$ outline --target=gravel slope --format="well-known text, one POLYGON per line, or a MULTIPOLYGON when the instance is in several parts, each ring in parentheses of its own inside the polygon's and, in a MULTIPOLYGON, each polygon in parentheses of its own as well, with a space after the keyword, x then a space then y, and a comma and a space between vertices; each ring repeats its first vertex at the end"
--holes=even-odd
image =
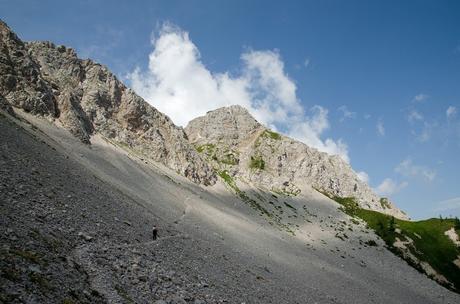
MULTIPOLYGON (((280 216, 284 222, 292 222, 296 236, 268 224, 267 220, 231 193, 220 183, 212 187, 202 187, 194 184, 158 164, 148 162, 113 145, 101 138, 93 138, 91 147, 82 144, 68 133, 45 121, 23 113, 18 113, 32 122, 34 127, 25 122, 18 124, 0 115, 0 198, 1 252, 0 301, 7 303, 298 303, 459 303, 460 297, 423 276, 381 247, 367 247, 364 241, 377 238, 361 224, 352 224, 346 216, 338 211, 334 202, 309 189, 303 189, 299 197, 271 199, 280 204, 286 202, 298 211, 286 211, 280 216), (152 243, 150 229, 153 224, 160 226, 160 239, 152 243), (347 238, 336 237, 345 233, 347 238)), ((271 194, 261 193, 268 201, 271 194)))

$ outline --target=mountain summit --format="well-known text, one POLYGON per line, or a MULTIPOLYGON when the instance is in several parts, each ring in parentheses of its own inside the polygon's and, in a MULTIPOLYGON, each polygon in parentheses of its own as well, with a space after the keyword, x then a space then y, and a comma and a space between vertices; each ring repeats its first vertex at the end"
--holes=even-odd
POLYGON ((385 198, 379 198, 366 183, 360 180, 349 164, 337 156, 332 156, 268 129, 255 120, 246 109, 240 106, 230 106, 208 112, 205 116, 196 118, 189 123, 185 129, 189 140, 217 171, 226 172, 237 180, 255 185, 271 192, 295 196, 301 191, 301 187, 308 185, 329 196, 338 197, 355 197, 360 207, 381 212, 400 218, 407 219, 406 215, 385 198))

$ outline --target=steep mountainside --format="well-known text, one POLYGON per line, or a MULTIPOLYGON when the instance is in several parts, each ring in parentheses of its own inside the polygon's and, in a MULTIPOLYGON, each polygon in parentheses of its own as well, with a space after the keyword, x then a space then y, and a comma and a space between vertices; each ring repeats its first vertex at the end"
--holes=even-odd
POLYGON ((226 303, 348 303, 358 304, 379 303, 459 303, 460 296, 436 284, 383 248, 383 242, 361 222, 352 220, 337 208, 337 204, 315 191, 304 189, 296 197, 274 196, 268 192, 259 194, 265 205, 273 205, 281 222, 292 223, 295 235, 268 224, 263 216, 231 194, 218 182, 212 187, 200 186, 154 162, 142 159, 135 151, 108 143, 95 134, 89 147, 64 130, 37 116, 17 112, 18 120, 0 112, 0 295, 0 303, 108 303, 203 304, 226 303), (160 228, 159 240, 152 241, 151 228, 154 223, 160 228))
MULTIPOLYGON (((90 143, 92 135, 96 133, 117 144, 125 145, 145 155, 153 160, 160 162, 198 183, 209 184, 215 183, 216 177, 214 172, 189 144, 183 130, 173 124, 169 118, 149 105, 145 101, 124 85, 105 67, 90 60, 78 59, 74 50, 47 42, 38 42, 24 43, 0 20, 0 96, 12 105, 25 111, 46 116, 61 125, 85 143, 90 143)), ((0 100, 0 106, 4 103, 0 100)))
POLYGON ((318 190, 334 196, 356 198, 361 207, 382 212, 401 218, 408 218, 405 214, 385 198, 380 198, 370 189, 368 185, 360 180, 350 166, 338 156, 331 156, 285 136, 281 135, 266 128, 255 120, 246 109, 239 106, 231 106, 208 112, 205 116, 192 120, 185 129, 191 143, 195 145, 198 152, 202 153, 217 170, 243 182, 248 182, 258 187, 277 193, 297 196, 302 185, 309 185, 318 190))
POLYGON ((25 303, 276 303, 458 303, 459 296, 436 284, 384 248, 385 244, 411 264, 448 287, 458 291, 459 248, 457 224, 449 222, 434 225, 393 219, 392 215, 403 219, 407 216, 387 200, 377 197, 367 185, 361 182, 347 163, 265 128, 239 106, 218 109, 192 121, 185 130, 174 125, 169 118, 152 107, 123 84, 104 67, 89 60, 80 60, 72 49, 46 42, 23 42, 0 20, 0 232, 0 302, 25 303), (160 226, 160 240, 151 241, 151 224, 160 226))

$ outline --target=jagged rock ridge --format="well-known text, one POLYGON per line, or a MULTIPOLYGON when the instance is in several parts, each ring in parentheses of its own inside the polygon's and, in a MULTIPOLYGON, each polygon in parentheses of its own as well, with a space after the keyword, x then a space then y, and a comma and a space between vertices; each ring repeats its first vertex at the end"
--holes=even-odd
POLYGON ((334 196, 345 197, 355 197, 363 208, 379 211, 402 218, 408 218, 405 214, 386 199, 379 198, 366 183, 362 182, 350 166, 339 157, 326 154, 290 138, 271 131, 255 120, 248 111, 240 106, 230 106, 211 111, 204 116, 192 120, 185 129, 191 143, 195 145, 198 151, 204 154, 218 171, 227 171, 230 175, 271 191, 288 195, 295 195, 300 191, 299 186, 307 184, 318 190, 334 196))
POLYGON ((85 143, 90 143, 91 135, 98 134, 115 143, 129 147, 161 163, 199 183, 212 184, 217 180, 214 171, 196 152, 189 144, 183 129, 175 126, 169 118, 151 106, 122 83, 105 67, 90 60, 80 60, 73 49, 55 45, 49 42, 32 42, 24 43, 10 30, 6 24, 0 21, 0 94, 0 107, 11 112, 9 104, 25 111, 46 116, 60 124, 85 143))

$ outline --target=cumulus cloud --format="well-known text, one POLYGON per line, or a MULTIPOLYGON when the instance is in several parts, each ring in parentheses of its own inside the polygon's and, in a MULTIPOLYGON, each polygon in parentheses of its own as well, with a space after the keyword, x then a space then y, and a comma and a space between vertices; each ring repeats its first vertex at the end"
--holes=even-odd
POLYGON ((390 196, 397 193, 406 187, 407 187, 408 183, 404 181, 400 183, 395 182, 392 178, 387 178, 383 180, 381 184, 377 186, 378 187, 374 189, 377 194, 381 196, 390 196))
POLYGON ((416 165, 413 162, 411 158, 406 158, 406 159, 396 166, 395 171, 403 176, 408 177, 416 177, 421 178, 426 181, 431 182, 435 179, 437 172, 424 166, 416 165))
POLYGON ((423 121, 423 126, 422 126, 419 132, 415 131, 417 130, 412 130, 412 134, 416 137, 416 140, 422 143, 428 142, 431 138, 433 133, 435 132, 437 127, 438 127, 438 123, 436 121, 432 122, 423 121))
POLYGON ((148 69, 144 71, 138 68, 128 75, 132 88, 152 105, 169 116, 176 124, 184 126, 192 119, 205 114, 206 112, 220 107, 238 104, 244 107, 262 123, 270 127, 284 132, 288 135, 324 152, 341 156, 344 160, 349 161, 347 145, 340 139, 323 138, 324 133, 329 127, 328 110, 319 106, 304 108, 297 96, 295 83, 286 73, 282 59, 278 51, 265 50, 261 51, 251 50, 244 52, 241 56, 241 67, 236 75, 227 72, 221 73, 213 73, 203 64, 199 50, 190 38, 188 33, 171 24, 165 24, 152 40, 153 50, 150 54, 148 69))
POLYGON ((430 97, 428 96, 430 95, 428 95, 421 93, 419 94, 415 96, 414 95, 413 101, 416 102, 422 102, 430 97))
POLYGON ((446 115, 447 119, 451 119, 455 117, 457 113, 457 108, 454 106, 449 106, 446 111, 446 115))
POLYGON ((357 171, 357 175, 359 179, 363 182, 367 184, 369 183, 369 176, 366 172, 362 171, 358 172, 357 171))
POLYGON ((411 134, 415 137, 417 141, 422 143, 427 142, 431 139, 433 131, 437 125, 436 121, 428 121, 417 109, 411 108, 413 109, 409 109, 407 116, 407 120, 411 125, 411 134))
POLYGON ((290 125, 289 132, 290 136, 305 143, 310 146, 314 147, 321 151, 341 156, 345 161, 349 162, 347 145, 340 138, 337 142, 329 138, 323 140, 317 135, 322 133, 329 128, 329 122, 327 117, 328 113, 327 109, 316 105, 310 109, 310 115, 305 117, 305 121, 299 121, 290 125))
POLYGON ((428 125, 424 125, 424 127, 421 132, 417 137, 417 140, 421 142, 426 142, 430 140, 431 136, 431 129, 428 125))
POLYGON ((424 118, 423 115, 416 110, 412 109, 409 113, 407 118, 410 123, 413 123, 417 121, 423 121, 424 118))
POLYGON ((340 122, 342 122, 346 120, 347 119, 352 119, 356 118, 356 112, 353 112, 349 110, 347 106, 343 105, 337 109, 340 113, 341 111, 342 117, 340 118, 340 122))
POLYGON ((227 73, 213 75, 203 64, 200 60, 200 54, 197 48, 188 37, 188 33, 182 31, 171 25, 164 25, 157 40, 152 41, 154 45, 154 50, 149 56, 149 67, 147 71, 143 72, 138 68, 128 77, 134 90, 159 110, 171 117, 175 123, 184 126, 193 118, 204 114, 211 109, 232 104, 232 100, 238 100, 246 107, 250 105, 250 96, 246 89, 247 84, 245 80, 232 78, 227 73))
POLYGON ((382 120, 381 119, 377 122, 376 129, 377 127, 377 131, 380 136, 384 136, 385 134, 385 130, 384 125, 382 120))

